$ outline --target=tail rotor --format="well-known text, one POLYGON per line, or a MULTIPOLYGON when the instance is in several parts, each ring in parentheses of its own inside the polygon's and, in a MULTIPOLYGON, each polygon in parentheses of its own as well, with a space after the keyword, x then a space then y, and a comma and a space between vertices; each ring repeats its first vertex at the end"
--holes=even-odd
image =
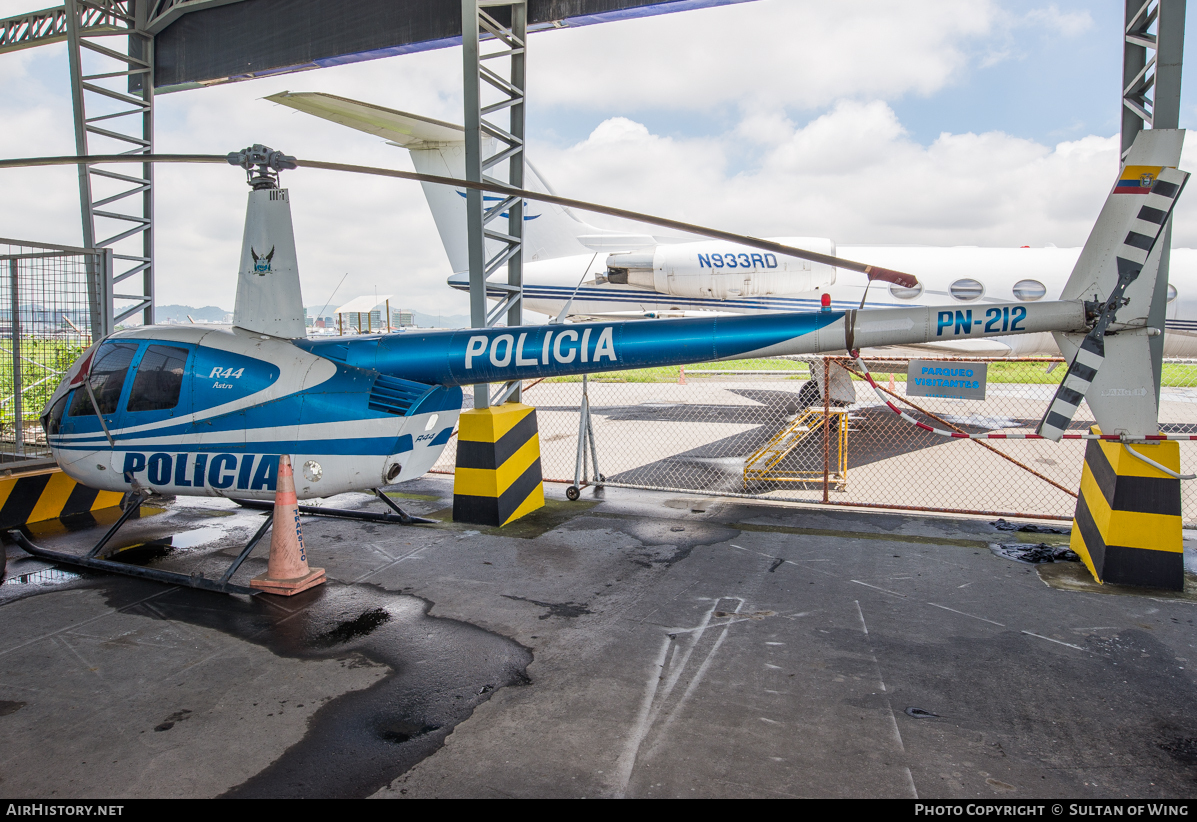
POLYGON ((1163 129, 1141 132, 1064 289, 1063 299, 1083 299, 1093 327, 1085 334, 1056 333, 1055 337, 1070 365, 1036 432, 1049 440, 1059 440, 1072 421, 1082 400, 1087 399, 1098 421, 1108 433, 1156 434, 1156 401, 1159 389, 1150 365, 1149 337, 1162 331, 1146 326, 1163 249, 1158 242, 1190 175, 1173 167, 1178 162, 1184 132, 1163 129))

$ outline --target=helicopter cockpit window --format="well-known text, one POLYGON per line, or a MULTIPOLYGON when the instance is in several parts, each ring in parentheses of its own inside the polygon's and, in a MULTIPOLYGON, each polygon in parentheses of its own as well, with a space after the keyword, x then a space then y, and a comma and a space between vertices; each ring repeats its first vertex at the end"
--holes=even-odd
POLYGON ((127 406, 129 412, 164 410, 171 409, 178 405, 186 361, 189 353, 187 349, 161 345, 150 345, 139 364, 127 406))
MULTIPOLYGON (((89 380, 99 406, 99 411, 102 415, 115 413, 129 367, 138 348, 137 343, 104 343, 98 350, 91 365, 89 380)), ((94 413, 86 388, 78 388, 75 393, 67 416, 82 416, 94 413)))

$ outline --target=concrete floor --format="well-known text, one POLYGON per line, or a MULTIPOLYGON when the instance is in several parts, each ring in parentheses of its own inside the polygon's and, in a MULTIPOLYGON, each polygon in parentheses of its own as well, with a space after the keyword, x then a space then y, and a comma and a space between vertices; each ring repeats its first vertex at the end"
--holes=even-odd
MULTIPOLYGON (((1033 567, 994 556, 987 544, 1042 537, 999 531, 985 521, 824 510, 611 489, 569 504, 560 485, 549 485, 547 508, 502 531, 455 524, 399 527, 306 517, 305 538, 312 563, 327 568, 330 584, 292 598, 223 596, 112 576, 63 573, 8 546, 8 573, 0 595, 0 794, 9 797, 272 796, 868 796, 968 798, 1197 796, 1197 718, 1193 670, 1196 595, 1096 590, 1072 563, 1033 567)), ((211 572, 234 555, 262 516, 219 501, 180 500, 130 526, 122 545, 175 534, 159 566, 211 572)), ((448 520, 451 479, 433 476, 401 488, 410 511, 448 520)), ((47 547, 82 552, 98 532, 43 529, 36 535, 47 547)), ((264 549, 237 576, 242 580, 265 569, 264 549)), ((336 499, 340 506, 382 508, 363 495, 336 499)))

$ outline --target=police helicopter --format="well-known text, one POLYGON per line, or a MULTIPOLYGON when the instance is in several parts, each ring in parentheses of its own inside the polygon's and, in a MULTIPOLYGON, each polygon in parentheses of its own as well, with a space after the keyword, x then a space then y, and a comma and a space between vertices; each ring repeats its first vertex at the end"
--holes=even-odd
POLYGON ((1157 241, 1188 175, 1176 170, 1184 132, 1160 129, 1140 133, 1125 166, 1146 181, 1134 196, 1112 190, 1059 301, 986 306, 984 312, 939 306, 803 312, 745 316, 596 322, 307 339, 288 192, 279 186, 279 171, 305 167, 378 174, 533 199, 637 220, 866 273, 870 277, 913 287, 910 275, 754 238, 506 186, 390 170, 298 160, 259 145, 221 158, 208 155, 68 157, 0 162, 1 167, 116 161, 228 162, 245 168, 250 188, 232 326, 147 326, 120 330, 96 342, 67 371, 41 416, 53 456, 66 475, 90 487, 131 493, 131 504, 104 537, 84 558, 50 551, 11 531, 25 550, 52 560, 226 592, 253 593, 229 580, 266 531, 269 518, 219 581, 107 561, 97 555, 148 494, 220 496, 267 507, 274 496, 280 455, 290 456, 299 500, 354 491, 373 492, 394 510, 392 514, 307 510, 399 522, 415 522, 378 489, 426 474, 446 446, 462 408, 463 386, 740 358, 856 351, 865 347, 1052 332, 1072 364, 1038 433, 1058 440, 1090 385, 1119 387, 1089 401, 1103 429, 1139 438, 1155 433, 1157 384, 1151 370, 1149 321, 1161 251, 1157 241))

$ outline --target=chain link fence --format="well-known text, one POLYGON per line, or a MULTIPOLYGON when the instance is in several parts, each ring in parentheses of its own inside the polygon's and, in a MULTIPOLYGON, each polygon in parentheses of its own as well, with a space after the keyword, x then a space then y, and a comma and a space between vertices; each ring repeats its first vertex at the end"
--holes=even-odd
MULTIPOLYGON (((596 375, 586 381, 599 470, 610 486, 896 509, 1062 519, 1072 519, 1083 466, 1084 441, 948 439, 912 426, 882 404, 848 359, 828 357, 750 360, 596 375), (836 370, 849 372, 855 400, 850 402, 834 387, 825 405, 820 371, 832 376, 836 370)), ((1061 358, 967 359, 988 364, 988 385, 984 401, 906 396, 907 358, 866 358, 876 381, 899 407, 933 427, 968 433, 1032 433, 1067 370, 1061 358)), ((573 483, 577 461, 582 377, 544 380, 525 388, 525 401, 537 407, 544 479, 573 483)), ((1197 432, 1197 360, 1166 360, 1159 418, 1164 432, 1197 432)), ((1180 442, 1182 470, 1191 472, 1197 464, 1197 443, 1180 442)), ((1197 527, 1197 499, 1182 496, 1185 527, 1197 527)), ((1082 404, 1071 429, 1086 432, 1094 420, 1087 404, 1082 404)), ((433 470, 452 473, 455 457, 454 439, 433 470)), ((586 468, 593 482, 593 459, 586 453, 586 468)), ((949 364, 961 359, 919 356, 949 364)))
POLYGON ((110 252, 50 245, 0 238, 0 461, 8 470, 22 462, 50 457, 38 416, 69 366, 91 345, 93 325, 103 326, 101 293, 110 261, 110 252))

